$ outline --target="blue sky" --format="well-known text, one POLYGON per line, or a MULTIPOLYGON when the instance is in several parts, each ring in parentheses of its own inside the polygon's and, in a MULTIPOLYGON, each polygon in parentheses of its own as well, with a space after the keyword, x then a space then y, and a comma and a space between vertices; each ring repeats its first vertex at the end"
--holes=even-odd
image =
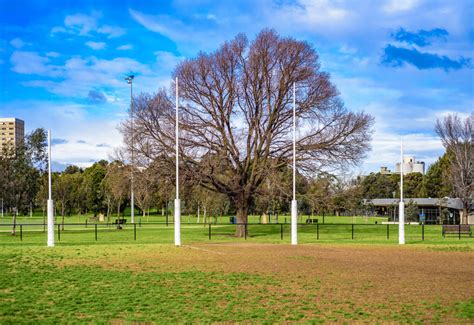
POLYGON ((0 116, 17 117, 25 120, 27 130, 43 127, 52 129, 54 141, 54 160, 57 166, 71 163, 86 166, 95 160, 106 158, 122 143, 117 126, 127 113, 130 89, 123 79, 128 73, 135 73, 134 91, 153 92, 159 87, 169 86, 170 75, 176 63, 201 51, 213 51, 223 42, 243 31, 251 40, 262 28, 272 28, 281 34, 310 42, 319 53, 323 71, 329 72, 347 107, 353 110, 363 110, 373 115, 376 121, 372 151, 357 172, 365 173, 386 166, 393 168, 398 156, 399 139, 403 136, 407 153, 432 164, 443 151, 440 143, 433 131, 435 120, 455 111, 462 116, 474 111, 474 1, 399 0, 331 1, 327 0, 223 1, 50 1, 0 0, 0 116))

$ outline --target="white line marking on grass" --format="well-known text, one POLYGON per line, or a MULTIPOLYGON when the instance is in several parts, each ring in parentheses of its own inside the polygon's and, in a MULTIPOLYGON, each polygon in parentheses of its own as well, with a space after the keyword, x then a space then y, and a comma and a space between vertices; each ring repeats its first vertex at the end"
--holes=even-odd
POLYGON ((182 247, 184 247, 192 249, 200 250, 216 254, 221 255, 227 255, 227 254, 220 252, 218 252, 206 249, 195 247, 190 246, 186 245, 182 245, 182 247))

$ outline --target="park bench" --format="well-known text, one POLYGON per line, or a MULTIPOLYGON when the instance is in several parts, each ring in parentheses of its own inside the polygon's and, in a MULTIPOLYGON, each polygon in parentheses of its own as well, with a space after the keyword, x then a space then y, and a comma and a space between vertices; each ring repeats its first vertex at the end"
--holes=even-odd
POLYGON ((314 223, 318 223, 318 219, 312 218, 308 218, 307 220, 306 218, 306 223, 310 224, 314 223))
POLYGON ((117 229, 121 229, 121 225, 125 225, 127 220, 125 219, 114 219, 116 220, 112 223, 116 225, 117 225, 117 229))
POLYGON ((457 236, 465 235, 469 235, 470 238, 472 235, 471 229, 470 225, 443 225, 442 229, 442 233, 443 237, 450 234, 459 235, 457 236))

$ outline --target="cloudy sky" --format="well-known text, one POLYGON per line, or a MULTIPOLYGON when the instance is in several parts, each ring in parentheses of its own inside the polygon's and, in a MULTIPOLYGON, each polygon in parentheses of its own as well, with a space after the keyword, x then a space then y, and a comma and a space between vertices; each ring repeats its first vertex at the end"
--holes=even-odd
POLYGON ((197 0, 155 1, 50 1, 0 0, 0 117, 21 117, 26 123, 27 132, 38 127, 53 129, 55 166, 70 164, 85 166, 96 160, 107 158, 122 141, 117 126, 127 113, 130 89, 123 78, 130 73, 137 75, 133 86, 136 91, 153 92, 159 87, 168 86, 170 75, 176 63, 201 51, 210 51, 242 31, 251 39, 263 28, 272 28, 281 34, 310 42, 319 52, 323 71, 329 72, 348 108, 352 110, 363 110, 373 115, 376 121, 372 150, 358 172, 371 172, 382 166, 393 168, 398 156, 399 139, 403 136, 407 152, 430 164, 444 151, 433 130, 436 119, 454 111, 464 116, 474 110, 474 1, 398 0, 374 0, 348 1, 310 0, 288 1, 284 0, 218 1, 197 0))

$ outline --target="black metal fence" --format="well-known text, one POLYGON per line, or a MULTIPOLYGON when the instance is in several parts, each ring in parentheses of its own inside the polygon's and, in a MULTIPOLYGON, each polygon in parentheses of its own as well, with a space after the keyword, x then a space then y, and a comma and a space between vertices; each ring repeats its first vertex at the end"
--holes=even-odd
MULTIPOLYGON (((172 234, 173 224, 168 224, 164 222, 156 222, 127 224, 107 223, 86 223, 58 223, 54 224, 56 241, 61 242, 62 237, 74 234, 83 234, 82 240, 86 242, 101 241, 112 242, 118 238, 113 234, 119 234, 120 241, 143 240, 150 242, 157 240, 161 242, 172 242, 172 234)), ((299 237, 305 242, 327 241, 368 240, 394 240, 398 238, 398 224, 359 224, 335 223, 331 224, 309 223, 299 223, 298 228, 299 237)), ((244 234, 243 239, 282 241, 290 238, 290 224, 263 224, 257 223, 235 224, 199 224, 182 222, 182 232, 190 242, 208 240, 235 240, 236 226, 240 226, 244 234)), ((441 225, 405 225, 407 239, 415 241, 438 240, 445 238, 457 239, 472 238, 471 227, 459 224, 455 230, 452 225, 448 234, 444 232, 441 225)), ((10 238, 17 238, 21 241, 27 236, 35 237, 40 243, 47 231, 47 224, 23 223, 21 224, 0 224, 0 244, 7 242, 5 235, 15 235, 10 238)))

